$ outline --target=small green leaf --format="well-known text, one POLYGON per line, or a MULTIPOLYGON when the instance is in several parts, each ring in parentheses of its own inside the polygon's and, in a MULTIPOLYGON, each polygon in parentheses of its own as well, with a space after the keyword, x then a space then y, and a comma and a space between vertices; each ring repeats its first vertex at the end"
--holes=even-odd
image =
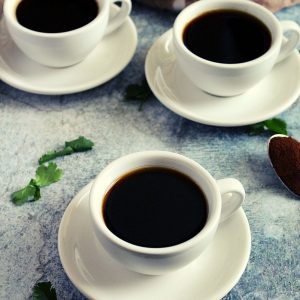
POLYGON ((146 101, 151 95, 151 91, 150 91, 143 86, 141 85, 135 84, 131 84, 133 85, 130 85, 126 88, 125 97, 126 100, 133 100, 146 101))
POLYGON ((65 143, 65 149, 68 148, 72 148, 74 152, 82 152, 86 151, 91 150, 94 145, 94 143, 90 140, 82 136, 79 137, 79 138, 72 141, 66 142, 65 143))
POLYGON ((65 146, 62 150, 58 150, 50 151, 40 157, 39 162, 39 164, 42 164, 51 160, 55 159, 55 158, 73 154, 73 153, 78 152, 82 152, 86 151, 91 150, 94 145, 94 143, 90 140, 82 136, 78 137, 80 138, 71 141, 67 141, 65 142, 65 146))
POLYGON ((56 182, 59 181, 63 173, 63 171, 57 167, 56 163, 50 162, 47 166, 44 163, 61 156, 69 155, 75 152, 79 152, 91 150, 94 145, 94 143, 82 136, 77 139, 69 142, 65 142, 65 146, 62 150, 54 151, 50 151, 40 157, 39 162, 40 165, 36 171, 36 178, 31 180, 29 184, 24 188, 12 193, 11 198, 15 205, 21 205, 27 202, 35 201, 41 198, 40 187, 44 187, 56 182))
POLYGON ((36 201, 40 199, 41 198, 40 187, 36 186, 36 190, 34 196, 34 201, 36 201))
POLYGON ((11 194, 12 201, 13 203, 18 206, 22 205, 27 202, 34 201, 38 200, 40 197, 40 188, 35 185, 31 184, 32 180, 27 186, 11 194))
POLYGON ((31 179, 30 183, 28 184, 35 187, 36 188, 34 196, 34 199, 31 201, 36 201, 40 199, 41 197, 40 191, 40 187, 36 184, 36 180, 35 179, 31 179))
POLYGON ((64 156, 72 154, 76 152, 82 152, 90 150, 93 148, 94 144, 92 141, 82 136, 81 136, 77 139, 69 142, 65 142, 65 147, 61 150, 57 150, 49 151, 45 154, 40 157, 39 162, 40 165, 51 160, 55 159, 55 158, 64 156))
POLYGON ((33 296, 32 294, 33 300, 57 300, 57 297, 56 292, 51 283, 52 282, 38 282, 40 283, 36 283, 33 289, 33 296))
POLYGON ((47 186, 55 182, 59 181, 63 173, 63 171, 62 170, 58 168, 56 164, 52 162, 51 162, 47 165, 40 165, 36 171, 36 180, 35 178, 36 184, 37 186, 42 187, 47 186))
POLYGON ((288 134, 287 129, 287 125, 285 121, 281 119, 277 118, 274 118, 255 124, 249 126, 249 134, 252 135, 258 135, 263 133, 268 130, 269 131, 273 133, 283 134, 287 135, 288 134))
POLYGON ((267 120, 264 122, 266 127, 271 131, 274 133, 282 134, 286 135, 288 134, 287 129, 287 125, 285 121, 281 119, 277 118, 272 118, 274 119, 267 120))
POLYGON ((39 160, 39 164, 42 164, 49 161, 54 159, 58 157, 67 156, 65 155, 70 155, 75 152, 74 151, 71 147, 66 147, 62 150, 58 151, 50 151, 43 155, 39 160))
POLYGON ((31 179, 28 185, 22 189, 12 193, 11 198, 13 203, 18 206, 25 204, 25 203, 39 200, 41 197, 40 191, 40 187, 46 186, 58 181, 62 175, 62 170, 58 169, 56 163, 49 163, 48 166, 44 165, 40 165, 36 171, 36 179, 31 179))
POLYGON ((249 126, 249 134, 252 135, 258 135, 264 132, 265 128, 264 123, 262 122, 255 124, 249 126))
POLYGON ((139 101, 141 102, 140 107, 141 109, 141 105, 146 101, 150 99, 153 94, 145 78, 144 78, 142 82, 139 84, 132 84, 128 86, 127 87, 125 91, 124 99, 128 101, 139 101))

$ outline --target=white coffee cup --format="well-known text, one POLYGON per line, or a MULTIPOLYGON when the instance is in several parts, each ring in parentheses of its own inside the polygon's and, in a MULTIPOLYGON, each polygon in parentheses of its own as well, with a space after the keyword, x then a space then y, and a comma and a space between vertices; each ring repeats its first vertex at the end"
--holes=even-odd
POLYGON ((94 230, 95 237, 111 257, 129 269, 143 274, 158 275, 167 273, 183 267, 195 260, 207 247, 213 239, 219 224, 231 216, 241 205, 245 197, 245 192, 241 183, 237 180, 232 178, 228 178, 216 181, 204 168, 194 161, 181 155, 169 152, 161 151, 147 151, 135 153, 119 158, 108 165, 96 178, 92 186, 89 198, 91 222, 94 230), (208 204, 208 216, 207 221, 203 229, 195 236, 187 241, 174 246, 158 248, 143 247, 135 245, 121 239, 109 230, 105 223, 102 210, 103 204, 106 194, 113 185, 123 176, 135 170, 146 167, 163 167, 175 170, 186 175, 194 181, 201 189, 204 193, 208 204))
POLYGON ((266 76, 272 69, 275 64, 281 61, 291 54, 300 42, 300 28, 295 22, 289 21, 279 21, 272 13, 262 6, 247 0, 202 0, 194 3, 185 8, 177 17, 174 23, 171 44, 177 61, 180 68, 187 77, 199 88, 211 94, 219 96, 232 96, 244 93, 254 86, 266 76), (221 9, 231 9, 244 12, 254 16, 264 23, 271 33, 272 42, 268 51, 261 56, 248 62, 232 64, 219 63, 207 60, 200 57, 191 52, 185 45, 183 41, 183 33, 185 28, 188 23, 204 13, 221 9), (287 31, 291 35, 285 40, 284 35, 287 31))
POLYGON ((10 34, 13 40, 20 49, 31 59, 43 65, 54 67, 64 67, 73 65, 83 60, 99 43, 103 36, 110 33, 122 25, 131 11, 131 0, 95 0, 99 7, 99 12, 95 19, 86 25, 74 30, 60 33, 45 33, 31 30, 23 26, 17 21, 16 12, 17 7, 21 0, 5 0, 3 10, 5 23, 10 34), (122 5, 117 14, 109 20, 111 4, 115 2, 122 2, 122 5))

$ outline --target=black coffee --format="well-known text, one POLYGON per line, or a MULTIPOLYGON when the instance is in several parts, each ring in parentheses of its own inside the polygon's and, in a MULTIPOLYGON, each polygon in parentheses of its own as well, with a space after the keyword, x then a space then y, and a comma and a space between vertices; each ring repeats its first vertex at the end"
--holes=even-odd
POLYGON ((206 199, 201 189, 197 186, 195 182, 188 177, 176 171, 164 168, 154 167, 148 167, 150 168, 140 169, 126 175, 116 182, 106 195, 103 207, 103 213, 105 222, 107 226, 115 235, 128 242, 136 245, 154 248, 166 247, 178 244, 188 240, 201 231, 207 221, 208 209, 206 199))
POLYGON ((188 49, 196 55, 210 61, 229 64, 246 62, 257 58, 264 54, 270 47, 272 40, 270 31, 260 20, 253 16, 243 12, 235 10, 215 10, 199 16, 189 23, 184 30, 183 37, 183 42, 188 49))
POLYGON ((29 29, 40 32, 49 33, 58 33, 73 30, 81 27, 87 24, 97 17, 99 8, 95 0, 22 0, 17 7, 16 14, 17 19, 20 24, 29 29))

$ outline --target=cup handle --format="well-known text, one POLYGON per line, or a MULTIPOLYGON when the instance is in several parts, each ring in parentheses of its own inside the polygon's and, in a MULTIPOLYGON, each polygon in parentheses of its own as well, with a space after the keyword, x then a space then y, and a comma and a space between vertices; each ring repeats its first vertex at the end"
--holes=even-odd
POLYGON ((227 179, 222 179, 217 181, 217 184, 219 188, 221 194, 222 202, 222 208, 221 212, 220 223, 228 219, 234 212, 240 208, 245 198, 245 191, 243 185, 237 180, 233 178, 225 178, 227 179))
POLYGON ((168 32, 165 40, 161 42, 161 43, 157 48, 158 52, 157 57, 159 59, 159 63, 166 66, 168 65, 172 65, 176 59, 175 54, 173 48, 173 41, 172 32, 171 28, 168 32))
POLYGON ((131 11, 132 5, 131 0, 111 0, 111 4, 115 3, 116 2, 121 2, 121 6, 119 10, 113 17, 109 19, 108 25, 105 32, 105 36, 109 34, 121 26, 129 15, 131 11))
POLYGON ((283 60, 291 54, 296 48, 299 45, 300 41, 300 28, 298 24, 292 21, 281 21, 280 23, 282 28, 283 34, 288 32, 291 35, 286 39, 288 40, 283 40, 280 51, 279 55, 276 62, 277 63, 283 60))

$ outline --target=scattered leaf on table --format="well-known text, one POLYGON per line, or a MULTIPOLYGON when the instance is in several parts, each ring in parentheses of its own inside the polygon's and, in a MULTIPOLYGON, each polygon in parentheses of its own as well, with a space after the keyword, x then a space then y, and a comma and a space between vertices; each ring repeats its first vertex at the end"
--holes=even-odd
POLYGON ((249 126, 249 134, 252 135, 258 135, 263 133, 267 131, 274 133, 287 135, 288 134, 287 129, 287 125, 285 121, 281 119, 277 118, 273 118, 268 120, 254 124, 249 126))
POLYGON ((39 164, 42 164, 51 160, 55 159, 55 158, 73 154, 73 153, 78 152, 82 152, 91 150, 94 145, 94 143, 90 140, 82 136, 78 137, 80 138, 74 140, 65 142, 65 146, 63 149, 59 150, 50 151, 43 155, 42 156, 39 160, 39 164))
POLYGON ((74 152, 82 152, 91 150, 94 145, 94 143, 90 140, 82 136, 79 137, 79 138, 72 141, 66 142, 65 143, 65 147, 68 148, 72 148, 74 152))
POLYGON ((40 188, 33 183, 34 181, 35 180, 31 180, 29 184, 25 187, 15 192, 11 195, 13 203, 18 206, 22 205, 27 202, 34 201, 40 199, 40 188))
POLYGON ((36 171, 36 178, 30 180, 29 184, 25 187, 11 194, 11 198, 13 203, 18 206, 25 204, 26 202, 30 202, 38 200, 41 198, 40 187, 47 186, 58 181, 61 177, 63 173, 61 169, 59 169, 55 163, 50 162, 48 165, 40 165, 36 171))
POLYGON ((62 170, 58 168, 56 164, 52 162, 51 162, 47 165, 40 165, 36 171, 36 185, 40 187, 42 187, 47 186, 60 180, 61 176, 63 175, 63 171, 62 170))
POLYGON ((33 289, 33 296, 32 294, 33 300, 57 300, 57 297, 56 292, 51 283, 52 282, 39 282, 38 284, 37 282, 33 289))
POLYGON ((145 78, 144 78, 142 82, 138 84, 131 84, 126 88, 124 98, 128 101, 140 101, 140 105, 139 110, 140 110, 144 102, 145 102, 150 99, 153 94, 145 78))

